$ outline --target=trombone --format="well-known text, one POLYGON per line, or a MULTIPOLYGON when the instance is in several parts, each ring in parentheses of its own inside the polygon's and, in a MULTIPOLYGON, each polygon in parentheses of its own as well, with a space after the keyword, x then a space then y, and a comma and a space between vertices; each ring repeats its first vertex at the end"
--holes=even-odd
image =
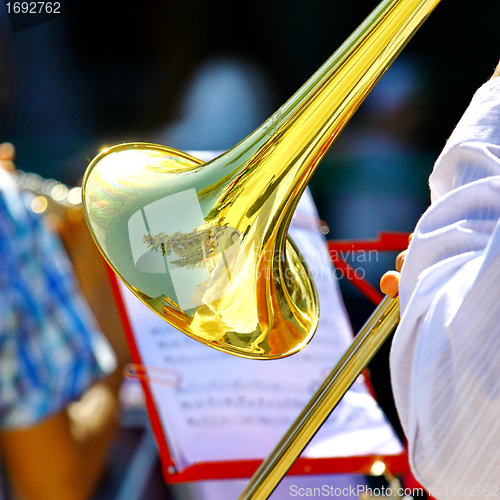
MULTIPOLYGON (((90 163, 83 180, 83 206, 92 236, 105 259, 133 293, 158 315, 186 334, 210 347, 239 356, 254 359, 278 359, 292 354, 303 348, 313 336, 319 317, 318 298, 306 264, 287 232, 296 205, 315 169, 333 141, 369 92, 439 2, 435 0, 383 0, 363 23, 294 96, 261 126, 233 148, 207 163, 170 148, 147 143, 122 144, 105 150, 90 163)), ((288 469, 383 342, 396 326, 399 314, 398 300, 386 298, 365 325, 350 348, 269 458, 262 465, 242 495, 242 499, 264 499, 271 493, 288 469)))

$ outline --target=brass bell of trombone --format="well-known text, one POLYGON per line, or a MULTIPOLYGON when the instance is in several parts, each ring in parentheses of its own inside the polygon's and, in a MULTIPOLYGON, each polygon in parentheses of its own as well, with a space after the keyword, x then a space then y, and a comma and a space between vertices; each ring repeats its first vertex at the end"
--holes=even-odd
POLYGON ((89 165, 83 183, 83 201, 86 218, 96 243, 109 264, 133 293, 165 320, 191 337, 211 347, 243 357, 263 359, 280 358, 295 353, 308 343, 317 327, 319 315, 318 297, 307 266, 287 232, 295 207, 313 172, 335 138, 372 88, 439 0, 384 0, 367 19, 290 100, 244 140, 212 161, 204 163, 184 153, 162 146, 143 143, 122 144, 103 151, 89 165))

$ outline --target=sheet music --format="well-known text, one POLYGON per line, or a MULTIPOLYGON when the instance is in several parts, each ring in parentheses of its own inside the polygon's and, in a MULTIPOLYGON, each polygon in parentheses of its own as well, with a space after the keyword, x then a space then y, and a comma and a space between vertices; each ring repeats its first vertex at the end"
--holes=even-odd
MULTIPOLYGON (((171 378, 168 373, 151 372, 150 386, 170 449, 178 470, 197 462, 262 459, 272 450, 352 341, 352 332, 331 271, 331 267, 323 235, 313 228, 294 227, 293 222, 289 232, 306 259, 313 274, 320 299, 320 321, 316 335, 304 350, 288 358, 270 361, 256 361, 235 357, 204 346, 179 332, 153 313, 121 283, 121 290, 142 362, 145 366, 175 371, 176 377, 171 378)), ((363 382, 357 381, 303 453, 306 457, 350 456, 374 454, 397 454, 403 451, 402 445, 363 382)), ((307 191, 299 204, 298 212, 316 217, 312 201, 307 191)))

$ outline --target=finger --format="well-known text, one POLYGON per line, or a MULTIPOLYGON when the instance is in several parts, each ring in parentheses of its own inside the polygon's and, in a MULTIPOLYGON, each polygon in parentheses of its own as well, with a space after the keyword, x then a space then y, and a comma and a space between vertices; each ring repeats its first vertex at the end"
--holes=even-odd
POLYGON ((400 273, 393 271, 389 271, 383 275, 380 281, 380 288, 383 293, 391 297, 398 295, 399 285, 400 273))
POLYGON ((401 270, 405 260, 407 254, 407 250, 405 250, 399 254, 398 255, 396 259, 396 263, 395 268, 396 266, 396 271, 401 272, 401 270))
POLYGON ((11 161, 13 161, 15 157, 16 152, 15 148, 12 143, 6 142, 5 142, 0 144, 0 160, 11 161))
POLYGON ((492 76, 492 78, 494 78, 500 76, 500 62, 499 62, 492 76))

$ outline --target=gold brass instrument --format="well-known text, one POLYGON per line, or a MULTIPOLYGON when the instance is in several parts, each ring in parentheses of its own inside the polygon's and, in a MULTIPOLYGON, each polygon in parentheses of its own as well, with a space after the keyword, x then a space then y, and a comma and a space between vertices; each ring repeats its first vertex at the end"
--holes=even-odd
MULTIPOLYGON (((383 0, 367 19, 291 99, 243 141, 213 160, 204 164, 191 156, 167 147, 143 143, 122 144, 105 150, 91 162, 83 181, 83 199, 85 214, 95 242, 112 268, 132 291, 156 313, 181 331, 211 347, 243 357, 261 359, 281 358, 301 350, 312 337, 318 323, 319 309, 317 295, 307 267, 287 233, 294 209, 313 172, 335 138, 372 88, 440 0, 383 0)), ((255 475, 241 498, 267 498, 305 446, 395 326, 399 314, 397 300, 386 299, 376 311, 352 346, 273 453, 255 475)))
POLYGON ((296 205, 312 174, 334 139, 371 89, 439 0, 385 0, 298 92, 261 126, 236 146, 206 164, 184 153, 162 146, 140 143, 118 145, 104 151, 91 162, 83 182, 83 201, 87 219, 96 243, 110 265, 130 289, 155 312, 181 331, 211 347, 244 357, 263 359, 280 358, 297 352, 310 340, 317 326, 319 314, 318 298, 307 268, 294 244, 286 234, 296 205))

